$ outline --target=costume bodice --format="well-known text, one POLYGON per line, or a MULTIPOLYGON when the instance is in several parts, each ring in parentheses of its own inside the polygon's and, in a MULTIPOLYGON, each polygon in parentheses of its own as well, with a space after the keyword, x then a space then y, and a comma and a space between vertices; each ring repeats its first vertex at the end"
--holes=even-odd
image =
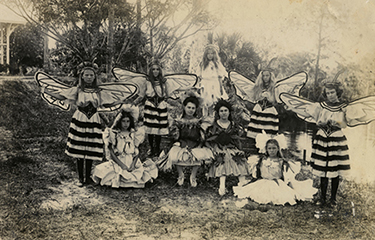
POLYGON ((77 87, 73 87, 66 89, 60 90, 58 93, 66 98, 69 102, 73 102, 74 103, 79 107, 86 107, 91 104, 94 108, 98 108, 104 104, 109 104, 113 103, 114 100, 109 91, 101 91, 101 89, 97 88, 87 88, 83 90, 79 87, 75 86, 77 87))
POLYGON ((163 93, 165 94, 162 94, 162 90, 160 82, 158 81, 155 82, 155 86, 153 87, 151 82, 149 81, 147 81, 146 84, 146 96, 149 98, 151 98, 155 96, 162 97, 164 97, 166 94, 166 84, 164 84, 164 89, 163 93))
POLYGON ((180 143, 182 148, 183 147, 188 146, 192 148, 197 146, 202 142, 201 127, 201 122, 199 118, 187 119, 182 118, 175 121, 175 124, 178 129, 179 133, 178 140, 180 143))
POLYGON ((239 126, 232 121, 230 123, 228 127, 227 128, 223 128, 223 127, 219 125, 217 121, 215 121, 212 126, 207 129, 207 141, 216 143, 220 146, 235 147, 240 148, 240 143, 239 139, 243 132, 241 130, 239 126))
POLYGON ((224 67, 221 63, 218 63, 216 67, 213 61, 210 61, 206 68, 204 70, 202 66, 201 69, 200 76, 202 79, 202 81, 208 81, 212 80, 213 81, 217 81, 219 77, 220 78, 224 78, 225 77, 227 73, 224 67))
POLYGON ((283 175, 282 174, 283 168, 282 170, 283 163, 282 159, 278 158, 276 159, 266 158, 264 159, 263 159, 260 165, 260 169, 261 177, 264 179, 281 179, 283 175))

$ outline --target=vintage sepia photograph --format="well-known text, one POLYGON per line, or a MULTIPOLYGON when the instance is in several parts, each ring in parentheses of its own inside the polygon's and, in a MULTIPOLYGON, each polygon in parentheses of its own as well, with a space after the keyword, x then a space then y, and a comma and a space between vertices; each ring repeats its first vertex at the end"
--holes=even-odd
POLYGON ((0 240, 33 239, 118 239, 137 240, 312 239, 374 239, 375 228, 375 0, 52 0, 0 0, 0 240))

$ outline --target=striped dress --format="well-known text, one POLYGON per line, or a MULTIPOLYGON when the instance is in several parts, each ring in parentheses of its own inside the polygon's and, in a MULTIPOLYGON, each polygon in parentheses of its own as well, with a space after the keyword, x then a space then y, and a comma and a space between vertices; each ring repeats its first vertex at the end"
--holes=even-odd
POLYGON ((275 107, 270 103, 269 102, 264 105, 263 104, 258 102, 253 109, 253 111, 250 117, 250 121, 248 126, 247 137, 252 138, 256 138, 257 134, 262 133, 262 129, 263 131, 264 129, 267 134, 275 135, 278 133, 279 127, 279 120, 278 113, 275 107))
MULTIPOLYGON (((144 110, 144 122, 145 130, 146 134, 159 135, 166 135, 169 133, 168 126, 168 119, 167 102, 163 99, 160 83, 156 82, 155 90, 150 81, 147 81, 146 86, 146 100, 144 110)), ((164 95, 167 93, 165 88, 164 95)))
POLYGON ((68 101, 76 104, 78 108, 73 115, 69 130, 67 145, 65 152, 68 156, 75 158, 91 160, 97 160, 101 161, 103 157, 103 145, 101 123, 100 117, 96 110, 98 106, 110 99, 109 95, 102 93, 100 93, 94 89, 86 89, 83 91, 77 87, 73 87, 68 89, 60 91, 59 94, 65 97, 68 101))
POLYGON ((338 104, 333 106, 329 105, 325 102, 313 104, 312 116, 316 121, 319 128, 313 141, 311 160, 312 162, 313 174, 320 177, 334 178, 338 176, 343 176, 350 168, 347 140, 341 129, 341 128, 346 126, 344 114, 341 109, 345 104, 338 104))

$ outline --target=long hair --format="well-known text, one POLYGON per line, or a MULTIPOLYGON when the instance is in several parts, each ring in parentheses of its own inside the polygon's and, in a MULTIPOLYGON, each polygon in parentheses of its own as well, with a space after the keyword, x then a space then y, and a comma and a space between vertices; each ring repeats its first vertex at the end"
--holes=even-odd
POLYGON ((165 90, 165 81, 162 69, 160 64, 158 61, 154 61, 150 64, 149 69, 148 78, 151 83, 156 94, 155 88, 156 86, 156 82, 159 82, 161 88, 161 92, 162 96, 160 97, 164 96, 165 90), (153 69, 152 69, 154 65, 159 67, 159 74, 156 78, 153 73, 153 69))
POLYGON ((86 61, 78 65, 77 68, 79 76, 78 87, 82 89, 80 90, 84 90, 86 87, 95 88, 96 88, 98 84, 98 77, 97 73, 98 69, 99 69, 97 64, 92 62, 86 61), (93 71, 95 78, 92 84, 89 85, 84 82, 82 78, 86 70, 90 70, 93 71))
POLYGON ((253 89, 253 96, 255 101, 257 101, 262 100, 262 99, 261 95, 263 91, 268 91, 271 93, 272 99, 267 99, 271 102, 273 102, 275 101, 274 92, 275 81, 275 77, 274 73, 270 70, 266 69, 268 70, 262 70, 259 74, 255 82, 255 85, 253 89), (269 72, 270 74, 270 80, 269 85, 267 88, 264 84, 263 77, 263 73, 265 72, 269 72))
POLYGON ((232 113, 233 109, 230 103, 222 99, 220 100, 216 103, 216 104, 214 109, 216 113, 215 115, 215 119, 218 120, 220 118, 219 113, 220 108, 222 107, 226 107, 229 111, 229 115, 228 120, 232 121, 232 113))
POLYGON ((184 118, 186 114, 185 112, 185 108, 184 108, 189 102, 194 104, 196 107, 195 113, 193 115, 195 118, 197 115, 199 105, 199 101, 197 97, 194 96, 190 96, 186 98, 183 102, 183 111, 182 118, 184 118))
POLYGON ((89 87, 90 88, 96 88, 98 86, 97 79, 97 75, 94 69, 92 68, 87 67, 83 69, 82 70, 79 75, 79 82, 78 86, 82 89, 80 90, 84 90, 84 89, 89 87), (87 84, 82 78, 84 74, 87 70, 93 71, 95 78, 92 84, 87 84))
POLYGON ((278 147, 277 157, 282 158, 283 158, 280 148, 280 146, 277 140, 276 139, 272 139, 272 138, 267 141, 265 146, 266 150, 265 154, 268 158, 269 157, 269 153, 267 152, 267 148, 268 144, 272 144, 276 145, 277 149, 278 147))
POLYGON ((122 119, 127 118, 125 117, 129 118, 130 122, 130 124, 127 130, 130 131, 130 130, 135 128, 135 121, 131 113, 130 112, 122 111, 118 114, 121 114, 121 116, 118 120, 113 127, 114 129, 121 130, 122 128, 122 122, 121 124, 122 119))
POLYGON ((220 61, 220 59, 218 55, 218 50, 216 46, 211 44, 206 46, 203 54, 203 58, 201 64, 200 62, 200 66, 202 70, 206 69, 209 64, 210 60, 207 58, 208 52, 209 50, 213 51, 213 58, 212 60, 215 66, 215 68, 218 68, 218 65, 221 64, 220 61))

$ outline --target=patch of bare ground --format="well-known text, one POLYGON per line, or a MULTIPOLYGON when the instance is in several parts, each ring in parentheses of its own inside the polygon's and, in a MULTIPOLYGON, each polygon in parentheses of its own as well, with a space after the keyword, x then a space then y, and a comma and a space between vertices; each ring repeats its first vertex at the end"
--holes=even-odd
MULTIPOLYGON (((227 185, 229 192, 221 198, 217 192, 218 179, 206 180, 204 173, 208 170, 201 168, 198 174, 198 186, 192 189, 188 181, 181 187, 176 185, 177 172, 161 173, 153 183, 147 183, 145 189, 116 189, 95 185, 90 185, 80 188, 75 186, 76 176, 74 160, 64 155, 68 125, 72 112, 64 113, 46 105, 40 97, 35 86, 12 82, 0 89, 0 148, 0 239, 70 239, 163 239, 336 239, 373 239, 375 231, 375 186, 371 184, 359 184, 352 181, 343 181, 338 192, 338 208, 319 208, 311 202, 301 202, 294 206, 282 206, 260 205, 250 200, 240 200, 233 196, 231 187, 237 184, 237 178, 228 178, 227 185)), ((296 176, 300 180, 312 177, 307 167, 296 176)), ((142 160, 147 152, 147 142, 140 147, 142 160)), ((169 149, 168 141, 163 141, 163 148, 169 149)), ((315 187, 320 183, 315 181, 315 187)))

